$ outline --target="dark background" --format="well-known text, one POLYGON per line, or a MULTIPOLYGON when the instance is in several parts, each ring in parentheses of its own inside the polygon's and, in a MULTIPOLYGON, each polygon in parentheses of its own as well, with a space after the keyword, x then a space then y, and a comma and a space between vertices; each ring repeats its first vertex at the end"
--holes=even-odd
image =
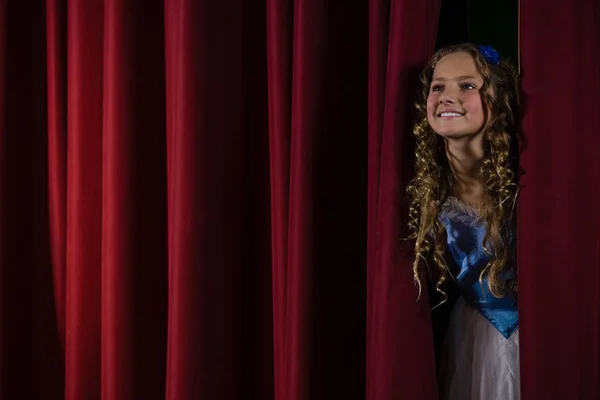
POLYGON ((517 66, 518 62, 518 0, 443 0, 436 45, 438 49, 449 45, 468 41, 481 45, 491 45, 499 52, 502 57, 511 59, 517 66))

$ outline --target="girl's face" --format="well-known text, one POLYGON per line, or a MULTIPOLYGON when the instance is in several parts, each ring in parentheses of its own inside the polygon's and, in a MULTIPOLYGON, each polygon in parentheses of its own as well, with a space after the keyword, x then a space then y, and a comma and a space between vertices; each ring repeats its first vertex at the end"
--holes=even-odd
POLYGON ((485 119, 481 97, 479 91, 483 83, 483 79, 478 71, 471 55, 467 53, 461 52, 447 55, 442 58, 435 67, 427 101, 427 116, 429 124, 437 134, 447 139, 455 139, 472 136, 481 132, 485 119))

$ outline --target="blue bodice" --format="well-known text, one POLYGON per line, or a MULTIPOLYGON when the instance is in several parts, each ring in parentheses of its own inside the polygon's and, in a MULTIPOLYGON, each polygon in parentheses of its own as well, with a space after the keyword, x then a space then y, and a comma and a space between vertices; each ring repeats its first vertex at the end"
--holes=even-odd
POLYGON ((518 321, 517 304, 512 296, 507 295, 502 298, 497 298, 491 294, 487 284, 487 277, 480 283, 479 278, 489 259, 483 248, 482 244, 485 233, 485 226, 476 210, 452 196, 444 203, 439 217, 447 232, 447 261, 450 271, 461 291, 465 300, 482 314, 506 339, 517 329, 518 321))

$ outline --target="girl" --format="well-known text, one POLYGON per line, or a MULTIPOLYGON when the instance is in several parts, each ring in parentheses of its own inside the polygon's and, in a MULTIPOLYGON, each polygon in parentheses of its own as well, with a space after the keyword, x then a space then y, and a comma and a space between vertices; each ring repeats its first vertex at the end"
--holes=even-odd
POLYGON ((462 44, 438 50, 421 75, 422 87, 417 103, 415 175, 408 187, 410 206, 409 224, 415 244, 414 276, 420 292, 426 274, 446 301, 448 297, 445 290, 448 283, 454 283, 461 295, 452 312, 442 351, 440 367, 440 385, 443 398, 453 400, 486 399, 510 400, 519 398, 518 334, 516 268, 514 261, 514 208, 518 191, 517 178, 520 115, 518 101, 518 79, 515 70, 490 47, 462 44))

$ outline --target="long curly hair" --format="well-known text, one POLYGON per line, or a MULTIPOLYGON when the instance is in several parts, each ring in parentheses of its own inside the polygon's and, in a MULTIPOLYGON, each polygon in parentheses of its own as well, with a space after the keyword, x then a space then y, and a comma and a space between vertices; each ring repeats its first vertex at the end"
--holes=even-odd
POLYGON ((489 64, 474 44, 466 43, 443 48, 436 52, 421 74, 421 88, 417 95, 416 106, 416 121, 413 131, 416 138, 415 163, 415 175, 408 185, 407 190, 410 202, 408 226, 414 243, 415 258, 413 264, 413 275, 421 295, 424 272, 432 276, 428 261, 432 259, 439 270, 438 279, 435 284, 436 290, 444 296, 443 304, 448 298, 442 287, 448 276, 448 269, 444 258, 447 236, 445 228, 438 218, 443 204, 452 193, 454 179, 446 153, 445 140, 433 131, 427 120, 427 102, 434 69, 443 57, 449 54, 461 52, 470 54, 484 82, 479 91, 485 115, 484 127, 486 134, 484 141, 484 155, 479 171, 484 187, 486 200, 478 211, 487 228, 482 245, 490 260, 480 275, 480 281, 487 277, 488 287, 494 296, 501 297, 509 293, 516 297, 516 278, 509 281, 503 279, 503 273, 514 265, 510 234, 518 190, 518 160, 520 140, 519 74, 510 62, 501 59, 498 65, 489 64), (427 269, 423 270, 421 265, 427 265, 427 269))

